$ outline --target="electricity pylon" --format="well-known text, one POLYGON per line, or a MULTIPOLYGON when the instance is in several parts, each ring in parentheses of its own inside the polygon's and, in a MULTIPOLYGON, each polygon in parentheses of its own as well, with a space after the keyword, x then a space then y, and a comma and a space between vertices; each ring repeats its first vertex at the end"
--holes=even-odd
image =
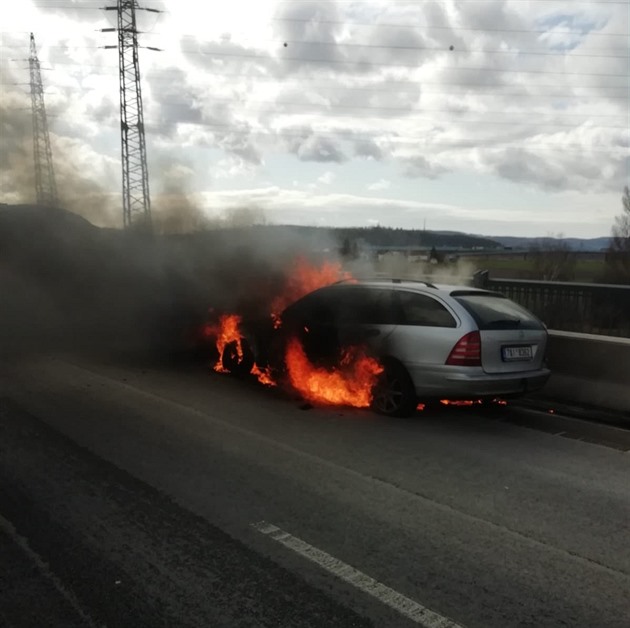
MULTIPOLYGON (((138 33, 136 25, 136 9, 141 9, 135 0, 118 0, 117 5, 105 7, 105 10, 117 10, 117 29, 102 29, 106 31, 118 30, 120 113, 122 172, 123 214, 123 223, 125 228, 134 227, 151 230, 151 211, 143 110, 138 53, 138 33)), ((159 12, 153 9, 144 9, 154 12, 159 12)), ((116 46, 105 46, 105 48, 113 48, 116 46)))
POLYGON ((33 33, 30 33, 30 54, 29 58, 30 80, 30 87, 32 111, 35 180, 37 205, 58 206, 58 200, 47 119, 44 99, 40 65, 33 33))

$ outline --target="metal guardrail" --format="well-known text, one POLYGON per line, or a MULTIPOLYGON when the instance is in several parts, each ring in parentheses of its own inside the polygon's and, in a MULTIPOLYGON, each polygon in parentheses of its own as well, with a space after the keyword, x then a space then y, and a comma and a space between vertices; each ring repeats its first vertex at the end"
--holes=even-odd
POLYGON ((630 337, 630 286, 607 284, 594 284, 502 279, 491 279, 487 271, 480 271, 474 274, 473 282, 475 286, 499 292, 530 310, 550 328, 560 330, 613 336, 630 337))

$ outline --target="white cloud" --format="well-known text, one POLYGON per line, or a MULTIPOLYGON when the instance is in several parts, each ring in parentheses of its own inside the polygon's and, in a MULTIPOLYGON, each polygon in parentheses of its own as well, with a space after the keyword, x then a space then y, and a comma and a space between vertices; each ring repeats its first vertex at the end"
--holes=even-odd
POLYGON ((391 185, 391 181, 384 179, 379 179, 379 180, 369 185, 367 188, 370 191, 378 191, 385 190, 389 189, 391 185))
POLYGON ((335 180, 336 176, 333 172, 329 171, 326 171, 325 173, 320 176, 317 180, 319 184, 324 185, 329 185, 335 180))

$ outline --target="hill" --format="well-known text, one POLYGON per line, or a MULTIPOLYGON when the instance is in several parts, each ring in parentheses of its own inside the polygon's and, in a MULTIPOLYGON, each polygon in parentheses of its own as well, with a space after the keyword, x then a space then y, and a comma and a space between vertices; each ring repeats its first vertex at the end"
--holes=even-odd
POLYGON ((526 250, 535 245, 549 245, 553 246, 562 243, 569 246, 573 251, 597 252, 605 250, 609 247, 610 237, 602 237, 589 239, 573 238, 552 238, 546 237, 540 238, 512 236, 493 236, 491 239, 499 243, 504 247, 509 247, 520 250, 526 250))

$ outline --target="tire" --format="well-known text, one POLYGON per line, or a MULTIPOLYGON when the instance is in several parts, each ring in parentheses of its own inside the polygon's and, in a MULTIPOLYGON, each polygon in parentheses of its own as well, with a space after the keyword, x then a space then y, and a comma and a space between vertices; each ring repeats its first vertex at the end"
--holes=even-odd
POLYGON ((239 360, 236 341, 226 344, 221 359, 222 367, 232 374, 243 377, 247 376, 251 371, 255 362, 254 354, 247 340, 243 339, 241 342, 243 357, 239 360))
POLYGON ((373 390, 373 398, 371 406, 374 411, 387 416, 398 417, 408 417, 415 413, 417 405, 417 397, 413 383, 407 371, 400 363, 393 361, 388 361, 384 363, 384 370, 376 384, 373 390))

